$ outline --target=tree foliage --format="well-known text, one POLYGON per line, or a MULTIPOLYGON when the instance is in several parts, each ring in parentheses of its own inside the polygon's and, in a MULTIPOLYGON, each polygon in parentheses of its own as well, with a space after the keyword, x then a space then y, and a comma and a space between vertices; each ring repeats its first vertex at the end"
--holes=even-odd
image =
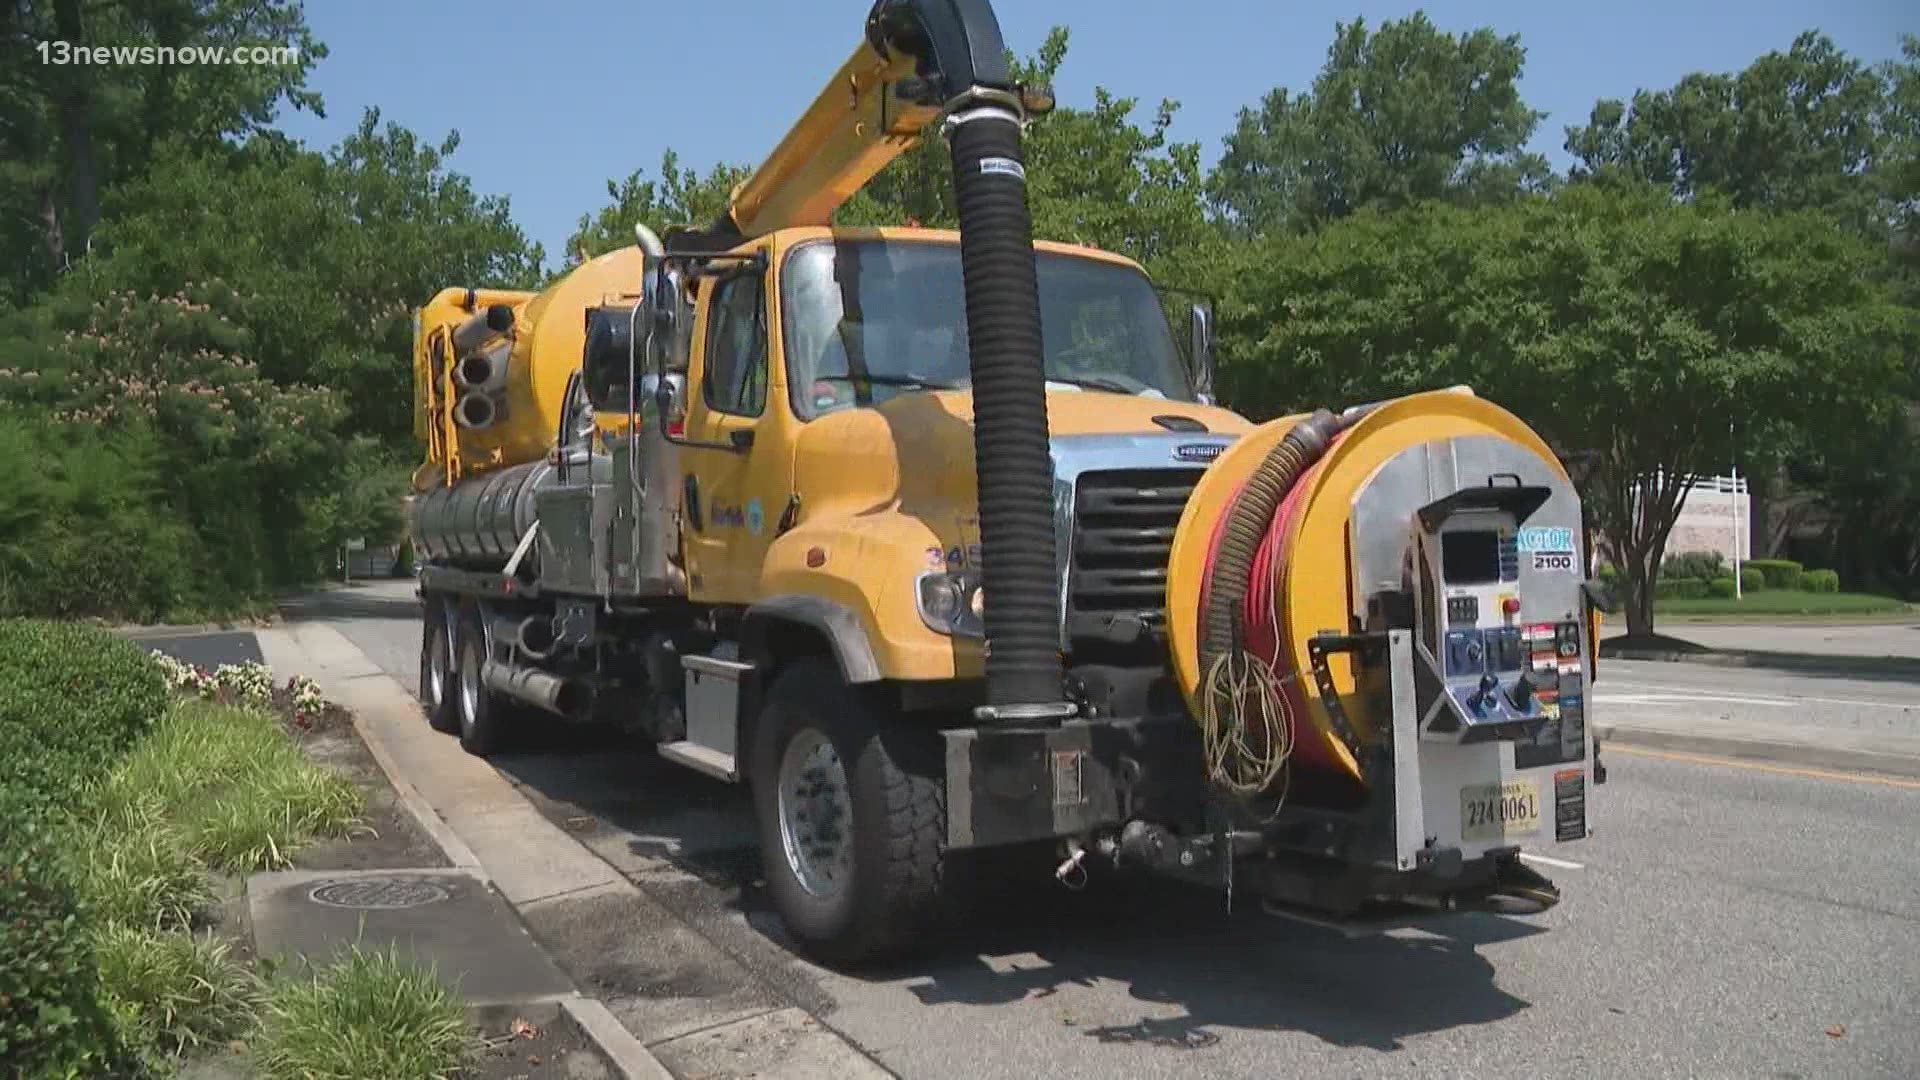
POLYGON ((103 196, 116 185, 144 173, 161 143, 172 141, 203 150, 268 129, 282 104, 320 112, 321 100, 305 86, 307 74, 328 52, 308 31, 300 5, 279 0, 16 0, 0 5, 0 248, 20 253, 5 268, 0 293, 18 302, 83 256, 102 211, 103 196), (262 64, 47 63, 38 52, 41 43, 57 43, 70 49, 100 46, 284 46, 298 50, 287 62, 262 64))
POLYGON ((566 244, 569 262, 581 261, 635 243, 633 225, 640 222, 658 231, 673 225, 708 226, 725 211, 733 188, 749 174, 747 167, 724 163, 715 164, 705 175, 679 165, 678 155, 670 149, 663 153, 659 181, 643 179, 644 170, 636 170, 618 183, 609 179, 606 187, 611 203, 591 215, 583 214, 566 244))
POLYGON ((1852 228, 1883 237, 1904 202, 1910 214, 1914 190, 1901 191, 1900 168, 1912 169, 1912 118, 1901 116, 1890 86, 1912 80, 1913 40, 1907 38, 1908 63, 1875 69, 1846 54, 1824 35, 1807 31, 1786 52, 1769 52, 1738 73, 1693 73, 1667 90, 1637 92, 1630 103, 1604 99, 1593 108, 1588 125, 1567 128, 1566 149, 1576 158, 1573 179, 1646 181, 1667 187, 1677 199, 1717 190, 1740 208, 1815 209, 1830 213, 1852 228))
POLYGON ((164 294, 189 281, 221 280, 231 283, 241 297, 233 318, 253 334, 261 371, 279 383, 323 385, 343 391, 358 430, 401 446, 411 430, 410 350, 412 309, 446 286, 527 287, 537 284, 542 253, 514 224, 506 199, 474 193, 470 181, 445 166, 459 142, 455 134, 434 145, 368 111, 355 133, 327 154, 304 151, 279 138, 259 137, 238 150, 168 149, 147 175, 116 190, 109 199, 99 252, 69 284, 90 296, 109 289, 164 294))
POLYGON ((1630 632, 1650 632, 1653 578, 1692 474, 1799 431, 1813 438, 1842 429, 1898 375, 1911 330, 1904 314, 1870 278, 1879 252, 1817 214, 1740 211, 1717 199, 1675 204, 1663 192, 1624 187, 1575 189, 1498 208, 1463 208, 1432 204, 1392 213, 1362 213, 1305 238, 1270 238, 1225 314, 1230 350, 1223 376, 1231 402, 1261 415, 1322 403, 1343 404, 1464 383, 1523 417, 1566 456, 1585 460, 1583 499, 1628 581, 1630 632))
POLYGON ((1544 158, 1524 148, 1544 115, 1526 106, 1517 89, 1526 54, 1518 38, 1483 29, 1456 35, 1439 30, 1421 11, 1403 20, 1389 20, 1370 32, 1364 19, 1338 24, 1325 64, 1308 92, 1273 89, 1256 109, 1243 109, 1210 182, 1214 201, 1232 219, 1250 231, 1310 228, 1366 208, 1393 209, 1433 198, 1472 203, 1502 200, 1546 185, 1551 173, 1544 158))

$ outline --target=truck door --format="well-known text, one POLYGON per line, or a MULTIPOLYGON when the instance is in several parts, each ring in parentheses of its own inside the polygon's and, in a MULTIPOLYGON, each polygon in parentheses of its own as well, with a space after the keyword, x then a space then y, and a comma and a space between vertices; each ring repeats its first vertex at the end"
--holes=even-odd
POLYGON ((754 599, 761 566, 791 494, 791 455, 781 420, 783 397, 775 391, 779 373, 770 361, 768 275, 750 270, 711 280, 699 308, 686 436, 697 444, 683 447, 684 479, 683 505, 690 597, 706 602, 746 602, 754 599))

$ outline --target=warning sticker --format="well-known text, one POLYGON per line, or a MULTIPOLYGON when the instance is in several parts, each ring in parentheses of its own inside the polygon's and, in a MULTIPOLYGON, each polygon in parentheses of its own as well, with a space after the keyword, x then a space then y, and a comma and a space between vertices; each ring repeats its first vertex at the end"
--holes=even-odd
POLYGON ((1561 842, 1586 838, 1587 834, 1584 803, 1585 793, 1585 776, 1581 769, 1559 771, 1555 775, 1555 806, 1556 840, 1561 842))

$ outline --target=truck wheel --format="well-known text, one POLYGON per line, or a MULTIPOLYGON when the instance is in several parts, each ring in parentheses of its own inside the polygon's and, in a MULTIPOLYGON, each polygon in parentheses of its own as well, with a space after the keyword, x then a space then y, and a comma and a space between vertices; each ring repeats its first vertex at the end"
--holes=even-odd
POLYGON ((445 733, 455 733, 461 729, 456 705, 457 687, 452 636, 445 605, 441 600, 429 594, 425 599, 422 617, 422 644, 420 662, 420 699, 430 726, 433 730, 445 733))
POLYGON ((765 875, 774 904, 804 952, 826 963, 845 966, 896 958, 919 947, 943 912, 945 817, 943 781, 937 776, 904 771, 900 752, 915 749, 908 739, 924 736, 929 750, 937 750, 936 735, 903 729, 884 737, 869 700, 844 683, 829 662, 807 659, 787 668, 772 685, 756 733, 751 778, 765 875))
POLYGON ((478 610, 469 610, 459 617, 454 635, 456 652, 455 675, 455 700, 461 746, 470 753, 483 758, 504 747, 510 715, 497 695, 488 689, 481 680, 481 670, 488 657, 485 635, 478 610))

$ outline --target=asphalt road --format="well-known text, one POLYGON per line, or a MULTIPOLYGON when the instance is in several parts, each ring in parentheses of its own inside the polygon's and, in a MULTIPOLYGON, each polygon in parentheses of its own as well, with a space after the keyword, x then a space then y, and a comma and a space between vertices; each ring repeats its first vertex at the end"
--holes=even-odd
MULTIPOLYGON (((1920 1043, 1920 782, 1797 772, 1790 766, 1708 764, 1614 747, 1594 803, 1596 837, 1538 851, 1567 899, 1537 917, 1460 916, 1434 929, 1354 941, 1241 909, 1229 917, 1214 895, 1156 884, 1068 894, 1044 875, 1008 884, 999 913, 918 967, 867 978, 843 977, 798 961, 784 945, 759 883, 742 791, 672 767, 647 752, 578 736, 552 736, 496 761, 542 807, 616 864, 658 855, 687 873, 634 876, 658 901, 790 999, 906 1077, 1401 1075, 1913 1076, 1920 1043)), ((1800 715, 1819 714, 1821 697, 1920 704, 1920 688, 1886 682, 1840 688, 1817 677, 1625 662, 1604 665, 1595 705, 1621 713, 1702 710, 1778 718, 1781 707, 1736 699, 1801 700, 1800 715), (1658 700, 1667 696, 1734 698, 1699 706, 1658 700)), ((331 622, 406 686, 414 686, 419 633, 404 585, 316 598, 301 614, 331 622)))

